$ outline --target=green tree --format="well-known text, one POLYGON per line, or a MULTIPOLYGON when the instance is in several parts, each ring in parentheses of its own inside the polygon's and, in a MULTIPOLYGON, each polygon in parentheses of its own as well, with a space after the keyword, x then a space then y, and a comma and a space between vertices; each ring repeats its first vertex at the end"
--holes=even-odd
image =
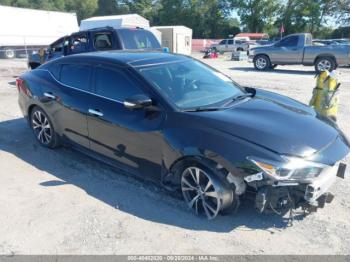
POLYGON ((332 16, 336 18, 341 25, 341 26, 345 26, 345 25, 350 23, 350 0, 338 0, 333 3, 333 8, 334 12, 332 16))
POLYGON ((230 1, 232 8, 237 9, 241 21, 244 26, 246 31, 253 32, 263 32, 266 28, 270 28, 273 24, 277 13, 279 9, 280 5, 279 1, 273 0, 244 0, 246 1, 238 0, 232 0, 230 1))
POLYGON ((77 17, 79 21, 85 18, 87 18, 93 15, 96 11, 98 7, 98 0, 66 0, 66 10, 71 12, 75 12, 77 13, 77 17))
POLYGON ((108 0, 99 0, 98 3, 98 8, 96 11, 96 15, 103 15, 101 16, 109 15, 113 15, 130 13, 129 5, 126 1, 108 0))
POLYGON ((328 18, 336 12, 336 1, 332 0, 289 0, 280 6, 279 13, 281 14, 278 18, 276 22, 276 26, 284 25, 285 31, 286 34, 295 33, 306 32, 310 32, 316 35, 322 35, 324 29, 324 25, 328 18))
POLYGON ((172 0, 160 0, 157 14, 159 18, 158 24, 163 25, 183 25, 193 29, 193 38, 223 38, 230 34, 235 34, 240 28, 234 23, 238 21, 230 19, 230 11, 226 1, 220 0, 188 0, 184 1, 172 0))

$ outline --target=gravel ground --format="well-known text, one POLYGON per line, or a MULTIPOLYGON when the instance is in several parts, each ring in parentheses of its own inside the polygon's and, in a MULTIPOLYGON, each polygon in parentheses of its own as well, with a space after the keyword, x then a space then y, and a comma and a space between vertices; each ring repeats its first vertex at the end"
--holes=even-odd
MULTIPOLYGON (((184 203, 152 183, 121 174, 109 167, 70 149, 62 148, 55 151, 43 148, 38 145, 21 115, 17 102, 17 91, 14 85, 14 77, 25 70, 25 60, 0 60, 0 254, 211 254, 350 254, 350 204, 348 198, 350 179, 338 180, 332 190, 336 196, 333 202, 324 209, 306 217, 297 216, 292 227, 288 227, 286 218, 273 215, 259 215, 255 213, 252 202, 245 200, 236 215, 221 216, 211 222, 197 217, 188 211, 184 203)), ((312 67, 292 66, 279 67, 272 72, 256 72, 249 62, 232 62, 225 58, 204 61, 229 75, 242 85, 259 87, 283 94, 306 103, 309 101, 315 82, 312 67)), ((340 68, 339 72, 342 85, 339 124, 346 134, 350 136, 350 68, 340 68)))

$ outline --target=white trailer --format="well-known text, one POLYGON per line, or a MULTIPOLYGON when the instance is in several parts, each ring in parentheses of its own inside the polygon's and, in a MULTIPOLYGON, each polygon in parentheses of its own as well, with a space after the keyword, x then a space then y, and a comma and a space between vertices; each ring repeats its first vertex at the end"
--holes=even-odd
POLYGON ((127 14, 123 15, 101 16, 88 18, 81 21, 80 27, 80 31, 88 30, 90 29, 102 27, 111 27, 115 29, 122 28, 142 28, 151 32, 155 35, 158 41, 161 42, 161 33, 157 30, 151 27, 150 26, 150 21, 145 18, 137 14, 127 14))
POLYGON ((175 53, 190 55, 191 54, 192 44, 192 29, 189 28, 184 26, 156 26, 152 28, 154 28, 161 32, 162 36, 162 47, 168 47, 170 52, 175 53))
POLYGON ((97 17, 93 17, 86 19, 82 20, 80 26, 80 31, 82 31, 100 27, 106 27, 108 26, 116 29, 121 27, 132 28, 138 27, 143 28, 149 28, 150 24, 148 20, 141 16, 137 14, 128 14, 124 15, 102 16, 97 17))
POLYGON ((0 57, 13 58, 24 54, 26 55, 34 50, 47 46, 62 36, 78 31, 78 25, 77 18, 75 13, 70 13, 38 10, 5 6, 0 6, 0 57))

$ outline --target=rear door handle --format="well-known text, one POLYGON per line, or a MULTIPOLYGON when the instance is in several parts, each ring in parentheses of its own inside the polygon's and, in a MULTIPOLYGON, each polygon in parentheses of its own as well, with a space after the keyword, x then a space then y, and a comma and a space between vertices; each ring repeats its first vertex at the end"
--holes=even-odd
POLYGON ((94 109, 96 110, 92 109, 88 109, 88 112, 93 115, 95 116, 102 117, 103 115, 103 113, 98 110, 94 109))
POLYGON ((52 93, 46 92, 44 94, 45 97, 55 100, 53 99, 56 99, 56 95, 55 97, 52 93))

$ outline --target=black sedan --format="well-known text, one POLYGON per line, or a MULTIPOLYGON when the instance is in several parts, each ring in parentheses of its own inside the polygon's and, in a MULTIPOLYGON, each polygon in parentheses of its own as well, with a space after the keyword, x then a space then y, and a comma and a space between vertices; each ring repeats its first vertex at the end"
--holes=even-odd
POLYGON ((278 212, 300 207, 313 210, 332 200, 333 196, 327 191, 337 177, 344 177, 346 166, 341 161, 350 152, 349 142, 333 121, 317 114, 312 108, 284 96, 262 90, 242 87, 223 74, 190 57, 161 53, 99 52, 74 55, 54 60, 20 76, 17 80, 20 107, 39 143, 46 147, 53 148, 65 144, 131 173, 157 179, 167 188, 181 192, 188 205, 197 214, 201 214, 211 219, 222 213, 227 213, 237 209, 240 198, 251 192, 255 194, 255 204, 258 211, 272 210, 278 212))

